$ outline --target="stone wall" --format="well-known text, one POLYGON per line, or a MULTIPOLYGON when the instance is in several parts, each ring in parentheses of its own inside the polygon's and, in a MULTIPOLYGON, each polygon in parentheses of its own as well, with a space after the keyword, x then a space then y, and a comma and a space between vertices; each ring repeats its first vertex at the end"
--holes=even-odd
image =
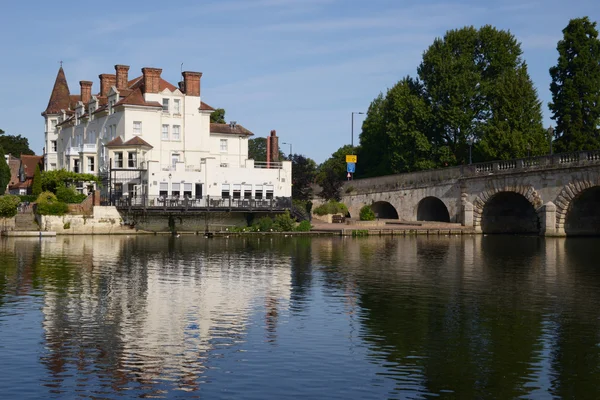
POLYGON ((59 234, 129 234, 137 232, 132 226, 125 224, 119 213, 115 207, 100 207, 98 206, 93 208, 93 214, 88 216, 84 215, 44 216, 37 216, 39 225, 42 231, 53 231, 59 234))

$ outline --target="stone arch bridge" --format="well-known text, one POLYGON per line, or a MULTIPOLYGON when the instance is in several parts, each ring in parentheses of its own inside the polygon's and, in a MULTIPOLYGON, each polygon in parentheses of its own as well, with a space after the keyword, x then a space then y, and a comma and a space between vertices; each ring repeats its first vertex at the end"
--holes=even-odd
POLYGON ((371 205, 378 217, 414 221, 434 221, 458 223, 484 233, 533 233, 552 236, 600 235, 600 150, 596 150, 468 165, 442 169, 347 181, 342 189, 342 200, 348 207, 351 216, 358 217, 360 208, 365 205, 371 205))

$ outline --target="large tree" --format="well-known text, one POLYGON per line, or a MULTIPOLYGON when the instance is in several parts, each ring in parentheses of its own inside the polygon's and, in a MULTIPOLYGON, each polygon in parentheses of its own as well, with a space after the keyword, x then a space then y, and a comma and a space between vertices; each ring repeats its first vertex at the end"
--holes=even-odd
POLYGON ((431 145, 427 136, 431 119, 431 113, 423 94, 423 88, 419 82, 411 78, 406 77, 389 90, 385 97, 379 95, 371 104, 362 128, 361 139, 361 145, 357 167, 357 176, 362 177, 385 175, 435 167, 431 157, 431 145))
MULTIPOLYGON (((347 175, 346 155, 354 154, 356 148, 354 148, 350 145, 345 145, 332 154, 332 156, 321 164, 318 169, 316 178, 316 182, 321 186, 322 190, 318 195, 323 198, 329 200, 341 200, 341 188, 347 175)), ((360 147, 358 150, 360 155, 360 147)))
POLYGON ((10 154, 16 157, 20 157, 21 154, 30 155, 36 154, 29 148, 29 143, 27 138, 20 135, 15 136, 13 135, 6 135, 4 131, 0 129, 0 145, 4 150, 5 154, 10 154))
POLYGON ((312 190, 311 186, 316 176, 317 165, 315 161, 302 155, 296 154, 291 156, 292 166, 292 198, 299 200, 309 200, 312 196, 312 190))
POLYGON ((552 100, 549 107, 553 114, 552 118, 556 121, 555 134, 557 138, 556 147, 558 151, 571 151, 595 149, 600 149, 600 42, 595 22, 591 22, 588 17, 571 20, 563 32, 563 39, 558 42, 557 48, 559 55, 557 65, 550 68, 552 100))
POLYGON ((542 127, 541 106, 532 82, 529 78, 520 45, 510 32, 499 30, 489 25, 478 29, 471 27, 448 31, 443 38, 436 39, 423 55, 423 60, 417 70, 424 87, 424 93, 431 108, 433 119, 429 134, 439 165, 467 163, 470 140, 474 139, 476 152, 482 161, 498 158, 512 158, 523 154, 529 142, 532 153, 544 153, 544 132, 542 127), (503 130, 503 134, 510 136, 513 131, 523 137, 518 140, 506 140, 497 138, 499 129, 510 129, 511 133, 503 130), (502 142, 502 151, 498 152, 489 144, 502 142))
POLYGON ((6 191, 11 178, 11 172, 5 158, 5 154, 3 149, 0 145, 0 195, 4 195, 6 191))
POLYGON ((225 116, 225 110, 222 108, 217 108, 211 113, 210 118, 210 122, 213 123, 226 123, 225 116))
MULTIPOLYGON (((266 162, 266 158, 267 153, 266 148, 267 139, 264 137, 256 137, 258 138, 248 139, 248 158, 253 160, 262 162, 266 162)), ((279 159, 283 160, 287 159, 283 152, 279 148, 279 159)))

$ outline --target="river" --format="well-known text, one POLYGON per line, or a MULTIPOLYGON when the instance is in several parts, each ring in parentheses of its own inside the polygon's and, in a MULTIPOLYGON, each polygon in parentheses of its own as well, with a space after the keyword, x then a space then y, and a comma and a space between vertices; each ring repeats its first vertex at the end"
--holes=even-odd
POLYGON ((546 239, 535 236, 335 237, 281 237, 211 238, 184 236, 67 236, 44 239, 1 239, 0 244, 0 397, 10 399, 114 398, 221 399, 427 399, 600 398, 600 238, 546 239))

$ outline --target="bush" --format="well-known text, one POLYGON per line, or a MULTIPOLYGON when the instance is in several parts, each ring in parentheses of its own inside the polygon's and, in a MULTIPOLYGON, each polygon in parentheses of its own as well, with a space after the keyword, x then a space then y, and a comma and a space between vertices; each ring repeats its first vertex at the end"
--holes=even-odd
POLYGON ((309 221, 305 220, 303 221, 301 221, 297 226, 295 230, 297 231, 304 232, 310 231, 310 230, 312 227, 309 221))
POLYGON ((18 198, 19 196, 21 202, 29 202, 31 203, 36 201, 37 197, 38 196, 32 195, 18 195, 18 198))
POLYGON ((347 207, 342 203, 332 200, 314 209, 314 214, 321 216, 329 214, 340 214, 347 215, 348 211, 347 207))
POLYGON ((371 221, 376 219, 375 213, 374 213, 370 205, 364 205, 360 210, 359 216, 361 221, 371 221))
POLYGON ((289 232, 294 230, 295 225, 295 221, 290 215, 287 210, 285 213, 277 215, 273 223, 273 230, 281 232, 289 232))
POLYGON ((262 232, 267 232, 271 230, 273 226, 273 220, 269 217, 266 216, 259 219, 258 222, 253 225, 254 230, 262 232))
POLYGON ((37 199, 37 213, 41 215, 64 215, 68 210, 68 205, 65 203, 58 200, 56 196, 51 192, 46 191, 40 194, 37 199))
POLYGON ((17 214, 17 208, 21 200, 18 196, 12 195, 2 195, 0 198, 0 217, 10 218, 17 214))
POLYGON ((82 202, 87 196, 78 192, 72 187, 68 187, 63 185, 59 185, 56 190, 56 196, 58 200, 65 203, 74 204, 78 204, 82 202))

